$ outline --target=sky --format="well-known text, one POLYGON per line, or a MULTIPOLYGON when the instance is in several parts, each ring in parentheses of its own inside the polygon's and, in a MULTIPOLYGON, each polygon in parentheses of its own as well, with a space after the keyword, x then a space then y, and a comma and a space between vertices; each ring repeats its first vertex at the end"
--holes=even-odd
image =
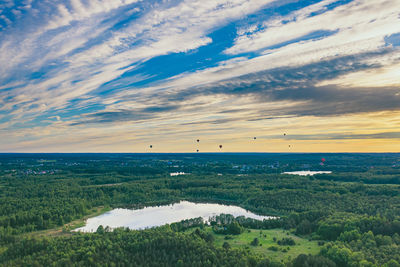
POLYGON ((182 0, 0 0, 0 152, 196 152, 289 152, 400 152, 400 0, 182 0))

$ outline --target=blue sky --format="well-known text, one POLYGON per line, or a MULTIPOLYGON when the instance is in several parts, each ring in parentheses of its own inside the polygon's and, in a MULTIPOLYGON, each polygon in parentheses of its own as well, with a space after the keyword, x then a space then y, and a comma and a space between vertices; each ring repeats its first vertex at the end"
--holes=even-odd
POLYGON ((290 143, 290 151, 399 151, 400 123, 400 0, 373 1, 361 0, 296 1, 292 0, 207 0, 201 1, 79 0, 61 1, 39 0, 2 0, 0 4, 0 152, 182 152, 197 150, 193 140, 203 139, 201 151, 216 151, 218 143, 224 143, 226 151, 287 151, 290 143), (257 143, 248 141, 258 135, 257 143), (155 148, 149 151, 149 144, 155 148))

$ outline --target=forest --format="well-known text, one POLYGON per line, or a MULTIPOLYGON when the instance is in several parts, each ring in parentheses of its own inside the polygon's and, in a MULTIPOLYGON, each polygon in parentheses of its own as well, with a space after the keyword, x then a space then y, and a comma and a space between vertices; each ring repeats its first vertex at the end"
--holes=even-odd
POLYGON ((190 154, 0 154, 0 266, 344 266, 400 266, 400 154, 323 154, 204 153, 190 154), (114 229, 99 227, 95 233, 83 233, 70 231, 97 211, 121 207, 135 209, 143 207, 174 203, 181 200, 236 205, 260 215, 276 216, 276 218, 262 221, 228 215, 215 216, 208 225, 198 218, 144 230, 114 229), (299 170, 333 171, 332 173, 309 176, 289 175, 282 172, 299 170), (186 175, 170 176, 174 172, 185 172, 186 175))

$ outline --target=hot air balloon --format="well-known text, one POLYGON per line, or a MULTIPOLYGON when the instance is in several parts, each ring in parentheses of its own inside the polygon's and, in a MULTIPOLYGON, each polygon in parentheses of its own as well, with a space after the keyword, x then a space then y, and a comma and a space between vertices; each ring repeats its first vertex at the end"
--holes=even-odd
POLYGON ((222 149, 222 145, 219 145, 219 148, 222 149))

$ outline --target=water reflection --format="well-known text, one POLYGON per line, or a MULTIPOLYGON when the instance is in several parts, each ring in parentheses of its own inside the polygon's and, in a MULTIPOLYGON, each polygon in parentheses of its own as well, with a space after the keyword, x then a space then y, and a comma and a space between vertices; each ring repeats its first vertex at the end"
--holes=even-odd
POLYGON ((240 207, 236 206, 216 204, 206 203, 194 203, 186 201, 181 201, 181 202, 169 205, 152 207, 148 207, 136 210, 124 209, 115 209, 99 216, 88 219, 85 226, 74 230, 74 231, 93 232, 97 230, 98 226, 103 225, 104 227, 109 226, 110 228, 127 227, 131 229, 142 229, 159 226, 187 219, 201 217, 206 221, 210 217, 224 213, 225 214, 231 214, 236 217, 239 216, 243 216, 259 220, 275 218, 270 216, 261 216, 248 211, 240 207))
POLYGON ((284 172, 284 174, 288 174, 304 176, 310 175, 311 176, 317 174, 329 174, 333 172, 329 171, 311 171, 307 170, 309 171, 298 171, 284 172))

